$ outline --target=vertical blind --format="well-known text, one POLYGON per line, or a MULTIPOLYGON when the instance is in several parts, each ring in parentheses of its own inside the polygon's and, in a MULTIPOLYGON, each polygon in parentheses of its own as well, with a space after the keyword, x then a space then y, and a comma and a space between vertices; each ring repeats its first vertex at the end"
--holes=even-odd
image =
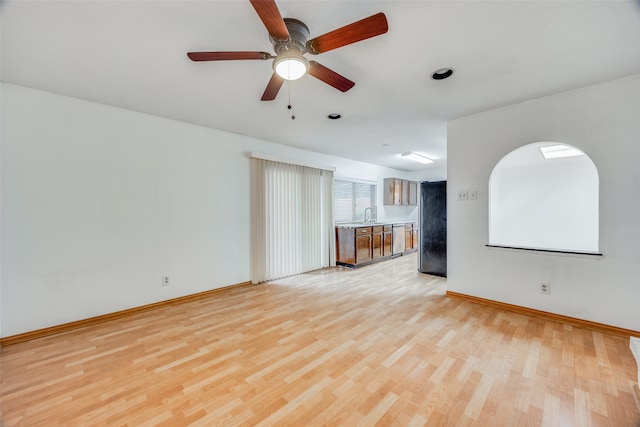
POLYGON ((376 185, 367 183, 336 179, 334 182, 334 199, 335 213, 334 218, 335 222, 341 222, 364 221, 364 210, 369 207, 376 209, 376 185))
POLYGON ((251 222, 252 226, 251 241, 252 253, 251 260, 252 282, 258 283, 335 265, 335 246, 333 222, 333 172, 324 170, 261 159, 253 157, 251 161, 251 222))

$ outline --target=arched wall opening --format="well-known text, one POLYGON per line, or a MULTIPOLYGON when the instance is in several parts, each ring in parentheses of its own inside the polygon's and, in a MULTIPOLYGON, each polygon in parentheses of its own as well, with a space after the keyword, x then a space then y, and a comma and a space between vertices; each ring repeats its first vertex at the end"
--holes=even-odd
POLYGON ((489 182, 489 246, 494 246, 567 252, 599 253, 599 176, 594 162, 582 151, 570 145, 554 142, 537 142, 520 147, 504 156, 493 169, 489 182))

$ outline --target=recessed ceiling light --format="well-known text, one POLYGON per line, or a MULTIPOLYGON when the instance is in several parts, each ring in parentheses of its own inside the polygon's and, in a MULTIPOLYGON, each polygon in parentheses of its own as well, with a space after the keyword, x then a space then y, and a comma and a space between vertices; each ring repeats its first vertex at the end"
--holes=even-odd
POLYGON ((329 119, 336 120, 341 118, 341 115, 336 113, 332 113, 327 116, 329 119))
POLYGON ((428 164, 433 163, 433 160, 429 158, 419 154, 411 152, 401 153, 401 157, 405 158, 424 164, 428 164))
POLYGON ((442 80, 451 77, 454 73, 454 69, 452 68, 441 68, 432 73, 431 78, 434 80, 442 80))
POLYGON ((569 157, 585 155, 582 151, 570 146, 562 144, 553 145, 540 147, 542 154, 545 159, 549 159, 569 157))

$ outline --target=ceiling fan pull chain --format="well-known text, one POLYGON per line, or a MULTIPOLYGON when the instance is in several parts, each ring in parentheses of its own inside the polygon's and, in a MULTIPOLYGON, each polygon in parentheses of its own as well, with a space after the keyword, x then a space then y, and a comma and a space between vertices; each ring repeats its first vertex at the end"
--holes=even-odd
POLYGON ((292 113, 291 118, 293 120, 295 120, 295 113, 292 106, 291 99, 292 86, 292 82, 290 81, 288 85, 289 99, 288 105, 287 108, 292 111, 290 112, 292 113))

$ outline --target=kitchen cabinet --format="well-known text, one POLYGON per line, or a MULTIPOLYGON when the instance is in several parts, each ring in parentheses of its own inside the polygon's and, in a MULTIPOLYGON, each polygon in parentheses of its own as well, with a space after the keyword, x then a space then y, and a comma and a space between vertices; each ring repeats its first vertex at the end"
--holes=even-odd
POLYGON ((383 201, 384 205, 389 206, 417 206, 417 182, 395 178, 384 178, 383 183, 384 188, 383 201))
POLYGON ((364 226, 336 226, 336 263, 340 265, 358 266, 385 259, 390 257, 392 252, 392 225, 380 225, 364 226))
POLYGON ((355 254, 356 256, 355 243, 356 243, 355 236, 355 229, 350 227, 336 227, 336 260, 337 264, 350 265, 355 265, 356 261, 355 254))
POLYGON ((412 206, 417 206, 418 202, 418 186, 416 181, 408 181, 409 185, 409 205, 412 206))
POLYGON ((402 181, 402 205, 409 205, 410 197, 410 188, 409 181, 403 180, 402 181))
POLYGON ((356 232, 356 264, 365 262, 371 260, 371 228, 364 229, 358 228, 356 232), (358 233, 360 231, 364 232, 362 234, 358 233))
POLYGON ((412 252, 418 250, 418 227, 417 223, 405 223, 405 252, 412 252))
POLYGON ((397 178, 385 178, 383 182, 384 189, 383 198, 383 204, 388 206, 391 205, 402 205, 403 188, 402 184, 402 180, 397 178))
POLYGON ((371 259, 377 259, 383 257, 383 226, 372 226, 371 243, 371 259))
POLYGON ((336 229, 336 263, 344 265, 350 265, 354 266, 372 261, 372 227, 350 227, 338 226, 336 229))
POLYGON ((393 236, 392 225, 383 225, 383 257, 390 257, 393 253, 393 236))
POLYGON ((388 259, 393 256, 397 256, 417 250, 418 240, 418 223, 408 222, 406 223, 384 224, 374 224, 368 225, 355 223, 336 226, 336 264, 357 267, 388 259), (394 229, 402 232, 401 236, 405 236, 404 243, 400 236, 398 243, 404 245, 394 254, 394 229))

